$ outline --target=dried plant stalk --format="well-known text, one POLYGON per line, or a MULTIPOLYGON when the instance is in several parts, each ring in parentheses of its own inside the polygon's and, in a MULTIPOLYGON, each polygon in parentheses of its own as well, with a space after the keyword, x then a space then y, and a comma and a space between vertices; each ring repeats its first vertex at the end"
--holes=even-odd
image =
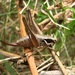
MULTIPOLYGON (((30 69, 32 75, 38 75, 38 72, 35 64, 34 57, 29 55, 32 55, 32 53, 30 49, 28 48, 29 49, 24 49, 25 54, 27 55, 27 59, 30 69), (30 56, 30 57, 29 58, 29 56, 30 56)), ((18 15, 20 23, 20 31, 21 37, 27 36, 27 34, 25 30, 24 24, 22 20, 22 14, 20 14, 21 8, 21 6, 23 2, 23 0, 18 0, 17 4, 18 2, 18 15)))
POLYGON ((7 52, 0 49, 0 54, 4 55, 6 57, 14 57, 21 58, 21 56, 16 54, 7 52))

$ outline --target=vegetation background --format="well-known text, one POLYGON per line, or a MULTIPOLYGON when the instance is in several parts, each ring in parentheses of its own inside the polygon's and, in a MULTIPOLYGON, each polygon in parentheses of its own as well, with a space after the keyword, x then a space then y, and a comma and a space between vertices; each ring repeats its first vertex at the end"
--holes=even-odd
MULTIPOLYGON (((53 48, 55 49, 58 54, 59 52, 59 56, 63 64, 67 66, 74 66, 75 64, 75 4, 73 5, 74 2, 73 0, 24 0, 28 6, 29 7, 34 10, 35 10, 36 15, 35 16, 35 20, 38 25, 41 29, 45 35, 49 35, 54 34, 56 36, 58 40, 56 44, 55 44, 53 48), (53 23, 52 25, 54 26, 45 29, 44 27, 46 26, 41 25, 42 21, 46 20, 47 18, 51 18, 50 19, 53 23), (58 18, 54 18, 54 15, 56 15, 61 12, 65 12, 64 17, 59 20, 58 18), (57 5, 53 8, 49 6, 55 5, 56 4, 57 4, 57 5), (38 1, 36 6, 35 7, 35 2, 38 1), (74 6, 70 7, 72 5, 74 6), (56 3, 61 3, 59 4, 56 3), (50 10, 49 8, 50 7, 50 10), (56 8, 57 7, 59 8, 56 8)), ((3 40, 10 43, 15 41, 20 38, 19 23, 17 7, 16 2, 15 0, 0 0, 0 40, 3 40)), ((15 75, 20 74, 13 66, 12 62, 6 61, 2 64, 1 62, 0 68, 2 75, 5 75, 7 71, 9 74, 10 75, 15 75)), ((23 48, 19 47, 14 47, 5 45, 0 42, 0 49, 8 52, 15 53, 21 55, 23 54, 23 48)), ((4 56, 0 54, 0 59, 6 58, 4 56)), ((25 14, 25 11, 22 13, 25 14)), ((15 63, 14 66, 16 66, 15 63)), ((61 17, 60 15, 59 17, 61 17)))

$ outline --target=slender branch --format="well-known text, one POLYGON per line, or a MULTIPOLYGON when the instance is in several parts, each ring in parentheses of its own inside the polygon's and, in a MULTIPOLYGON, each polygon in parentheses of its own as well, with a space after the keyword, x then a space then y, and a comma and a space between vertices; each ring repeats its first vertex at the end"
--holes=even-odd
POLYGON ((40 72, 51 65, 52 64, 55 62, 50 62, 52 63, 49 63, 43 67, 38 70, 38 72, 40 72))
MULTIPOLYGON (((30 49, 24 49, 25 55, 27 55, 27 57, 26 57, 30 68, 31 72, 32 75, 38 75, 37 69, 35 64, 34 57, 29 55, 32 55, 32 53, 30 49), (31 57, 28 57, 29 56, 31 57)), ((25 29, 24 24, 22 20, 22 15, 20 13, 21 9, 22 9, 19 5, 22 5, 23 0, 19 0, 18 1, 18 15, 20 23, 20 31, 21 37, 27 36, 26 30, 25 29), (21 1, 21 3, 19 2, 21 1)))
POLYGON ((6 58, 7 56, 7 58, 0 60, 0 63, 4 63, 3 62, 8 60, 9 61, 13 61, 14 63, 14 60, 18 60, 18 59, 22 58, 22 56, 12 53, 7 52, 0 49, 0 54, 4 55, 6 58))
POLYGON ((50 61, 52 61, 52 58, 51 57, 45 61, 36 68, 39 68, 44 65, 50 61))
POLYGON ((18 57, 11 57, 3 59, 2 60, 1 58, 0 63, 3 63, 5 61, 12 61, 20 58, 18 57))
POLYGON ((0 54, 4 55, 6 57, 14 57, 21 58, 21 56, 16 54, 7 52, 0 49, 0 54))
POLYGON ((68 75, 68 72, 67 74, 66 70, 58 57, 54 51, 55 50, 50 49, 50 47, 47 48, 50 50, 50 51, 54 59, 57 63, 61 70, 63 74, 64 75, 68 75))

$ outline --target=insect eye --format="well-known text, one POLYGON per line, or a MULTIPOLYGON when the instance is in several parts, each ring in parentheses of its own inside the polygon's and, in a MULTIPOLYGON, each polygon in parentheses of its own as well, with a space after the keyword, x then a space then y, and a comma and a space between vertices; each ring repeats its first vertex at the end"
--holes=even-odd
POLYGON ((50 39, 45 39, 47 43, 49 43, 53 42, 54 44, 54 40, 50 39))

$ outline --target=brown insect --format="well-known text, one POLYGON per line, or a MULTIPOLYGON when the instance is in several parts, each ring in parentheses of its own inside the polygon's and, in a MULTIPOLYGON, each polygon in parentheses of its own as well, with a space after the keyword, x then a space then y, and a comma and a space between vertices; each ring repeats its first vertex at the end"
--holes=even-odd
POLYGON ((46 46, 46 42, 50 47, 51 45, 51 48, 56 41, 56 38, 46 35, 44 35, 40 34, 42 35, 36 33, 41 33, 40 29, 34 24, 32 18, 31 13, 29 9, 27 9, 26 14, 26 16, 23 16, 22 21, 23 19, 24 24, 26 29, 25 29, 28 35, 28 36, 22 38, 18 40, 14 43, 8 43, 4 41, 0 40, 1 42, 7 45, 14 46, 19 46, 27 48, 28 47, 35 47, 42 46, 46 46))
MULTIPOLYGON (((24 48, 29 47, 34 47, 32 42, 29 37, 30 36, 25 36, 27 37, 24 37, 18 40, 14 43, 8 43, 4 41, 0 40, 1 42, 7 45, 13 46, 17 46, 26 47, 24 48)), ((56 38, 53 38, 49 36, 39 35, 35 35, 35 36, 37 40, 38 45, 36 46, 35 47, 42 46, 43 46, 47 45, 45 43, 45 40, 48 44, 48 45, 52 46, 52 43, 53 45, 56 41, 56 38)))

